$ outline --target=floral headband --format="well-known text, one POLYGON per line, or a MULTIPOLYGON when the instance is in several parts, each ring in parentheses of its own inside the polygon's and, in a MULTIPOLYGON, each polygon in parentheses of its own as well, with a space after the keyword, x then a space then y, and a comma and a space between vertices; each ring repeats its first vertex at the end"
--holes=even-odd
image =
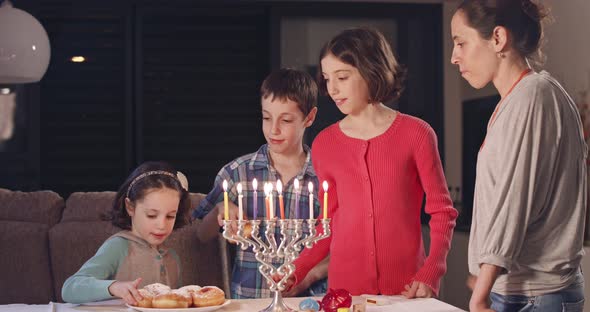
POLYGON ((169 176, 175 179, 181 186, 185 191, 188 191, 188 181, 186 177, 182 172, 178 171, 177 170, 176 175, 170 172, 162 170, 158 170, 154 171, 149 171, 142 174, 133 179, 131 183, 130 183, 126 193, 126 197, 128 198, 131 190, 136 183, 142 179, 149 176, 154 175, 164 175, 169 176))

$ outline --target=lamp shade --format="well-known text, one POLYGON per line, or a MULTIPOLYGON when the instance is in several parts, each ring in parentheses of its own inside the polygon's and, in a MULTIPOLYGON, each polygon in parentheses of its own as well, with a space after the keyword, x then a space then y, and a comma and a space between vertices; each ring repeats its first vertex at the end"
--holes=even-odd
POLYGON ((6 0, 0 6, 0 84, 13 84, 37 82, 42 78, 46 71, 49 63, 50 55, 50 45, 48 36, 42 25, 33 16, 22 10, 13 7, 10 1, 6 0))

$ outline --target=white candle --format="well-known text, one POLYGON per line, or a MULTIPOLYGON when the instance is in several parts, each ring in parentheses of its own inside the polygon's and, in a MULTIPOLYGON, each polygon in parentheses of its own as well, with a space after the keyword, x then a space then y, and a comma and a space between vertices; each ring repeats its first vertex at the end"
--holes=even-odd
POLYGON ((309 197, 309 219, 313 219, 314 216, 313 211, 313 184, 311 181, 308 183, 309 197))
POLYGON ((258 211, 257 210, 257 183, 258 185, 256 178, 254 178, 252 182, 253 190, 254 190, 253 195, 254 193, 253 198, 253 219, 256 220, 257 218, 258 211))
POLYGON ((242 189, 242 184, 240 183, 237 184, 238 199, 239 217, 239 221, 242 221, 243 219, 243 209, 242 202, 243 198, 242 189))
POLYGON ((270 215, 270 219, 273 219, 274 217, 274 209, 273 196, 272 194, 273 190, 273 186, 271 182, 268 183, 269 195, 269 205, 270 215))
POLYGON ((324 197, 324 206, 323 215, 323 219, 327 219, 328 201, 328 185, 327 181, 323 181, 324 197))
POLYGON ((295 197, 296 195, 295 202, 295 219, 299 219, 299 202, 300 190, 299 181, 296 177, 294 180, 295 197))

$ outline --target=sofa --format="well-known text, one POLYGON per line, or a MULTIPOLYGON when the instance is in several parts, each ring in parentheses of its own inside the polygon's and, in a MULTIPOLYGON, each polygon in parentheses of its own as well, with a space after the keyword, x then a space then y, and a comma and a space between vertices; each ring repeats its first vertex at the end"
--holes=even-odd
MULTIPOLYGON (((102 216, 110 209, 116 192, 81 192, 73 193, 65 200, 56 193, 51 191, 23 192, 0 189, 0 285, 0 304, 20 303, 35 304, 45 304, 51 301, 61 302, 61 288, 65 280, 79 269, 83 263, 93 255, 101 244, 110 236, 120 230, 107 221, 103 221, 102 216)), ((201 220, 191 220, 190 224, 173 232, 166 242, 169 247, 175 249, 182 262, 184 284, 214 285, 224 289, 229 295, 229 271, 230 263, 226 241, 220 236, 219 240, 205 243, 198 240, 196 232, 201 220)), ((205 195, 192 193, 191 199, 194 208, 205 195)), ((185 217, 190 219, 190 211, 185 217)))

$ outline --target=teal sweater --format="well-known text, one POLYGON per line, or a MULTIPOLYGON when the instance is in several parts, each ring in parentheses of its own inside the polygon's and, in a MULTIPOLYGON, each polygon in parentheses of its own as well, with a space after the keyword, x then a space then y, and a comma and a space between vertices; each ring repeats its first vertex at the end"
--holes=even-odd
POLYGON ((62 296, 64 301, 72 303, 80 303, 104 300, 113 298, 107 288, 116 281, 133 281, 141 276, 142 280, 139 287, 158 282, 176 288, 182 286, 180 262, 178 255, 172 250, 165 249, 161 245, 157 250, 153 248, 144 240, 136 236, 129 231, 122 231, 107 239, 92 258, 87 261, 75 274, 67 279, 62 288, 62 296))

